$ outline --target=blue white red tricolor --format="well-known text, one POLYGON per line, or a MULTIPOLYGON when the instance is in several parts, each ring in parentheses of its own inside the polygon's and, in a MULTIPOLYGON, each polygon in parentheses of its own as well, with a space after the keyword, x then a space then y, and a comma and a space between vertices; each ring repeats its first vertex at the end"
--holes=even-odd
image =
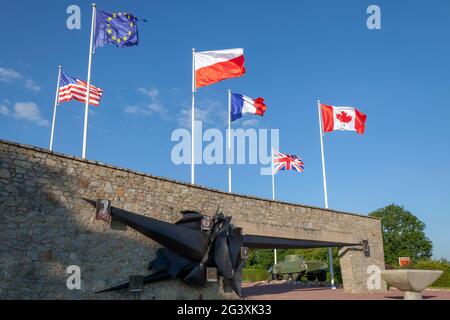
POLYGON ((242 117, 242 114, 253 114, 263 116, 267 108, 267 107, 264 103, 264 99, 260 97, 253 99, 244 95, 240 94, 232 93, 231 96, 231 122, 242 117))
POLYGON ((280 152, 274 151, 273 154, 273 167, 274 165, 273 172, 274 174, 281 170, 295 170, 299 172, 303 172, 304 168, 304 164, 301 158, 295 155, 289 154, 284 154, 280 152))
MULTIPOLYGON (((69 76, 61 72, 59 87, 58 103, 63 102, 69 101, 73 99, 82 102, 86 103, 87 87, 87 83, 78 79, 69 76)), ((89 104, 94 106, 98 106, 100 102, 101 97, 103 94, 103 90, 92 85, 90 85, 90 89, 89 104)))

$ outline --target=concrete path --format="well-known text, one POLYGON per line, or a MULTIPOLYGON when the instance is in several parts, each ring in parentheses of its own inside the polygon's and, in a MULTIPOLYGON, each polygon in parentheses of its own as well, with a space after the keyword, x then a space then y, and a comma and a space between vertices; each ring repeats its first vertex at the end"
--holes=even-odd
MULTIPOLYGON (((307 287, 296 284, 284 282, 257 282, 255 283, 243 283, 243 293, 244 299, 253 300, 394 300, 403 299, 403 293, 395 289, 391 289, 385 294, 357 294, 345 293, 343 289, 339 288, 334 290, 328 287, 311 286, 307 287)), ((450 290, 428 289, 423 292, 423 299, 440 300, 450 300, 450 290)))

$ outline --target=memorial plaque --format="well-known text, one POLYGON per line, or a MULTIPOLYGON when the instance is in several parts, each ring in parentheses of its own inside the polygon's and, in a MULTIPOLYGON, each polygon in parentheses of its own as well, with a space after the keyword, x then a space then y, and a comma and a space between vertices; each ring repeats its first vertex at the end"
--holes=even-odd
POLYGON ((111 222, 111 203, 109 200, 105 200, 97 199, 96 204, 96 219, 99 220, 103 220, 107 222, 111 222))
POLYGON ((362 241, 363 247, 363 249, 365 257, 370 257, 370 247, 368 243, 368 240, 364 240, 362 241))
POLYGON ((212 217, 204 215, 201 221, 201 229, 205 231, 209 231, 211 228, 212 220, 211 222, 211 218, 212 217))
POLYGON ((402 268, 406 268, 411 266, 411 258, 409 257, 399 257, 399 266, 402 268))
POLYGON ((247 260, 249 255, 249 251, 248 247, 241 247, 241 259, 243 260, 247 260))
POLYGON ((207 282, 216 282, 218 281, 217 270, 216 268, 211 267, 207 267, 206 271, 207 278, 207 282))
POLYGON ((129 276, 129 292, 142 292, 143 290, 143 278, 145 277, 138 275, 133 275, 129 276))

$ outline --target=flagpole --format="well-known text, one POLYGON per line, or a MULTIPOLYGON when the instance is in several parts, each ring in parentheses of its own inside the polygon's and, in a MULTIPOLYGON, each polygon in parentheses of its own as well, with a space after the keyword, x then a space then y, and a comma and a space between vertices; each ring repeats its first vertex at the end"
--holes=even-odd
MULTIPOLYGON (((274 151, 272 147, 271 158, 271 164, 272 182, 272 200, 275 201, 275 187, 274 170, 274 161, 273 163, 274 151)), ((274 267, 277 263, 277 251, 278 250, 274 249, 274 267)))
POLYGON ((328 199, 327 190, 326 177, 325 162, 324 155, 323 136, 322 121, 320 104, 320 100, 317 101, 318 105, 318 109, 319 123, 320 133, 321 153, 322 164, 323 180, 324 196, 325 204, 325 208, 329 209, 328 208, 328 199))
MULTIPOLYGON (((325 208, 328 209, 328 202, 327 185, 326 180, 325 159, 324 155, 323 136, 322 120, 321 113, 320 100, 317 101, 318 105, 318 109, 319 123, 320 132, 321 154, 322 164, 323 182, 324 194, 325 208)), ((332 289, 336 289, 334 281, 333 259, 333 256, 331 247, 328 248, 329 263, 330 273, 331 283, 332 289)))
POLYGON ((52 151, 53 149, 54 129, 55 129, 56 113, 58 104, 59 92, 60 81, 61 73, 62 66, 58 66, 58 71, 57 84, 55 98, 54 106, 53 111, 53 115, 52 124, 50 141, 49 150, 52 151))
POLYGON ((191 184, 195 184, 195 147, 194 143, 195 143, 195 109, 195 97, 196 87, 195 80, 196 82, 195 75, 195 48, 193 48, 192 51, 192 100, 191 121, 191 184))
POLYGON ((275 200, 275 189, 274 172, 274 164, 273 159, 274 151, 272 147, 271 160, 271 164, 272 168, 271 166, 272 180, 272 200, 275 200))
POLYGON ((227 155, 228 163, 228 192, 231 193, 232 191, 232 186, 231 157, 231 91, 232 90, 228 89, 228 157, 227 155))
POLYGON ((88 125, 88 116, 89 108, 90 92, 91 70, 92 59, 93 51, 94 25, 96 13, 96 4, 92 2, 92 14, 91 31, 90 38, 89 57, 88 68, 86 96, 85 111, 84 119, 83 140, 82 158, 86 160, 87 131, 88 125))

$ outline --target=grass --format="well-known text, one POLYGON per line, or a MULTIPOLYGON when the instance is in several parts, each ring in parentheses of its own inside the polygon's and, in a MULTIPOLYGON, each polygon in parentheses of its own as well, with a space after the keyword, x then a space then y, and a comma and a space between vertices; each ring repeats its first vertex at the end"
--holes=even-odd
POLYGON ((450 288, 450 263, 444 261, 428 260, 422 260, 424 261, 419 261, 413 264, 412 268, 414 269, 435 270, 442 270, 445 272, 440 276, 441 277, 429 286, 432 288, 450 288))
POLYGON ((269 276, 268 272, 264 270, 258 269, 243 269, 243 281, 246 282, 251 282, 264 281, 268 280, 269 276))

